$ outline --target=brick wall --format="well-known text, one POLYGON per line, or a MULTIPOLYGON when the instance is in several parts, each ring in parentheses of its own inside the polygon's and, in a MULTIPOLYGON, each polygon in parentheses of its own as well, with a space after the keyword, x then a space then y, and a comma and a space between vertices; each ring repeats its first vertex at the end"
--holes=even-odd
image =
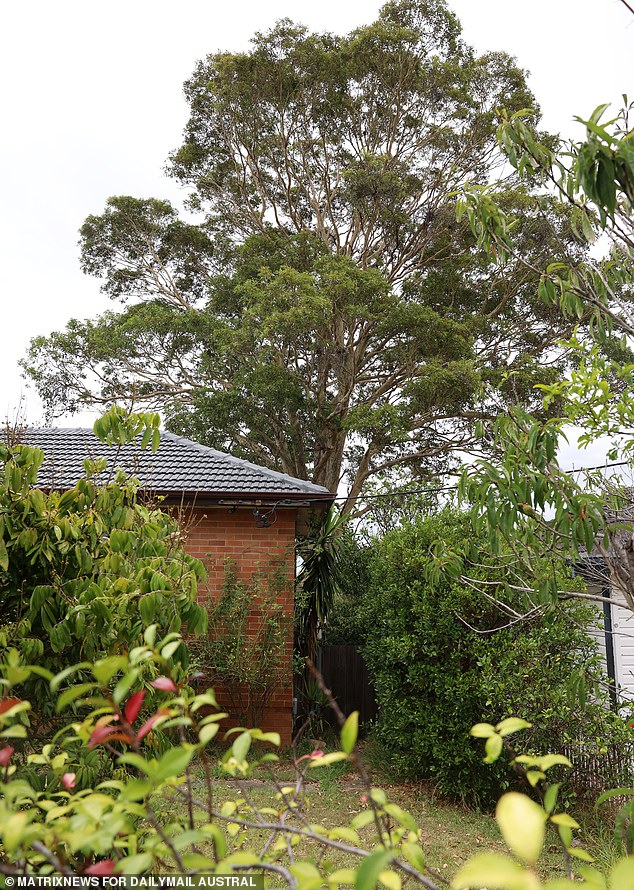
MULTIPOLYGON (((259 723, 261 729, 280 732, 282 745, 290 744, 292 729, 292 682, 291 661, 293 646, 293 586, 295 567, 295 532, 296 512, 291 509, 278 509, 276 522, 267 528, 257 528, 251 508, 239 508, 231 514, 227 507, 196 507, 181 511, 180 519, 187 536, 186 550, 204 563, 207 571, 207 583, 199 589, 199 602, 204 603, 220 594, 225 576, 225 563, 228 558, 235 563, 238 578, 246 582, 258 571, 283 573, 287 581, 278 599, 288 620, 285 660, 287 664, 284 674, 285 678, 275 689, 259 723)), ((223 710, 229 710, 227 699, 221 688, 216 688, 216 694, 223 710)), ((258 621, 256 602, 248 623, 252 628, 258 621)))

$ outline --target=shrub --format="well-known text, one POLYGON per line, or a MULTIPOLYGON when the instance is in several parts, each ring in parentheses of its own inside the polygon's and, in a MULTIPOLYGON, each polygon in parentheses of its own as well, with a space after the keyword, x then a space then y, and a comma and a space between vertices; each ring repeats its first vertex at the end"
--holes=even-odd
MULTIPOLYGON (((472 536, 468 519, 447 509, 440 514, 396 529, 377 542, 371 562, 369 586, 360 604, 364 642, 362 647, 380 707, 376 733, 392 766, 400 774, 435 781, 442 792, 488 806, 504 785, 503 773, 484 766, 476 746, 468 736, 470 726, 493 715, 498 720, 519 712, 534 724, 528 743, 537 749, 558 750, 563 743, 594 736, 604 739, 624 729, 620 719, 609 712, 600 698, 581 709, 569 697, 570 676, 599 666, 596 646, 584 629, 597 616, 594 609, 574 603, 536 615, 532 621, 515 623, 484 598, 481 593, 445 575, 428 573, 430 546, 440 537, 450 544, 472 536), (486 632, 510 623, 510 627, 490 633, 486 632)), ((554 567, 565 577, 564 565, 554 567)), ((481 578, 491 577, 483 566, 481 578)))
MULTIPOLYGON (((206 613, 196 602, 197 584, 204 576, 202 564, 184 552, 181 533, 174 518, 138 498, 139 482, 118 471, 110 484, 98 485, 95 474, 105 469, 104 461, 85 461, 86 476, 65 493, 37 488, 37 475, 45 454, 38 448, 0 442, 0 632, 0 647, 12 646, 25 660, 55 673, 76 662, 90 661, 131 648, 142 639, 144 628, 156 622, 160 632, 179 631, 183 625, 194 634, 206 627, 206 613)), ((139 436, 158 445, 158 415, 127 415, 116 407, 95 424, 95 433, 114 447, 139 436)), ((52 715, 53 703, 46 680, 32 672, 26 692, 45 725, 52 715)), ((175 656, 185 666, 188 652, 182 645, 175 656)))

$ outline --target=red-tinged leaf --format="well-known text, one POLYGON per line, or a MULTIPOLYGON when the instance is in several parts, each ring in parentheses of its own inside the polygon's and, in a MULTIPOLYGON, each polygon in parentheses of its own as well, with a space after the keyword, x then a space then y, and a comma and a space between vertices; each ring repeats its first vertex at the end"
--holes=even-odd
POLYGON ((91 735, 89 742, 92 741, 93 737, 97 737, 102 734, 104 729, 111 730, 110 724, 113 722, 118 721, 118 715, 108 714, 99 718, 96 722, 91 735))
POLYGON ((177 693, 177 688, 173 681, 169 677, 161 676, 155 680, 150 683, 150 685, 159 690, 168 692, 173 693, 177 693))
POLYGON ((98 720, 88 742, 88 747, 92 748, 107 741, 119 740, 129 743, 134 739, 129 734, 122 732, 120 727, 110 725, 118 722, 118 716, 110 714, 102 717, 98 720))
POLYGON ((21 700, 17 698, 7 698, 0 701, 0 714, 4 713, 9 710, 13 707, 21 703, 21 700))
POLYGON ((137 740, 141 740, 144 736, 148 734, 157 722, 164 716, 169 713, 169 709, 165 708, 161 708, 141 726, 136 735, 137 740))
POLYGON ((0 749, 0 767, 4 768, 7 767, 14 752, 14 748, 10 746, 6 746, 0 749))
POLYGON ((116 864, 114 860, 110 859, 106 859, 92 865, 85 869, 83 873, 93 875, 109 875, 113 873, 116 864))
POLYGON ((128 701, 125 708, 125 718, 131 725, 135 721, 140 711, 146 694, 145 690, 141 690, 132 695, 128 701))
POLYGON ((88 743, 88 749, 93 748, 100 744, 104 744, 107 742, 120 741, 126 744, 131 744, 134 740, 133 736, 120 730, 121 729, 110 727, 103 727, 93 733, 88 743))
POLYGON ((64 788, 68 791, 72 790, 76 784, 76 773, 72 772, 66 772, 62 777, 61 781, 64 788))
POLYGON ((93 731, 88 742, 88 748, 92 748, 106 741, 116 731, 109 725, 96 727, 93 731))

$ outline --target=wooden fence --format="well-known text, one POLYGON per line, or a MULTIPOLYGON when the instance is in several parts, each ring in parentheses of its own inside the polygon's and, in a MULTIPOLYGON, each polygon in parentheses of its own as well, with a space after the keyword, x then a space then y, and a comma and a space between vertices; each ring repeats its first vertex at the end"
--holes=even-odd
MULTIPOLYGON (((565 787, 574 791, 578 797, 588 802, 594 803, 599 795, 605 791, 616 788, 631 787, 634 783, 634 748, 632 744, 618 745, 612 744, 600 749, 595 741, 580 740, 574 743, 561 745, 559 750, 567 756, 573 765, 571 770, 563 770, 565 787)), ((626 798, 618 798, 615 803, 622 804, 626 798)))
POLYGON ((358 710, 361 724, 370 722, 377 715, 377 706, 373 689, 368 676, 367 668, 363 659, 353 645, 327 645, 320 649, 318 662, 324 681, 333 694, 341 710, 347 715, 353 711, 358 710))

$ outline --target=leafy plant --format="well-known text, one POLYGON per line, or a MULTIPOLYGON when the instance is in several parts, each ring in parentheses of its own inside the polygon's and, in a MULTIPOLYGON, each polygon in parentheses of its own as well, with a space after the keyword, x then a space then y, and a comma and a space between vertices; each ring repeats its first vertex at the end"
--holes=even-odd
MULTIPOLYGON (((495 562, 486 557, 486 539, 473 533, 468 516, 447 510, 394 530, 375 543, 369 569, 370 581, 361 599, 352 602, 360 610, 361 647, 380 707, 375 735, 382 744, 386 760, 399 774, 433 780, 444 794, 490 806, 508 780, 504 772, 485 768, 468 736, 470 726, 494 711, 500 720, 515 713, 524 713, 533 724, 529 744, 537 750, 553 742, 574 751, 577 740, 592 739, 625 741, 628 733, 621 719, 609 711, 606 692, 597 691, 597 698, 582 709, 570 695, 570 676, 599 670, 596 644, 583 629, 598 620, 594 608, 570 603, 560 612, 540 610, 525 624, 484 598, 478 588, 437 570, 429 549, 440 538, 448 548, 460 546, 468 550, 479 567, 474 577, 485 585, 497 579, 495 562)), ((549 566, 563 589, 575 587, 564 564, 550 559, 549 566)), ((509 600, 509 608, 518 607, 518 600, 509 600)))
POLYGON ((329 614, 333 606, 337 583, 341 541, 341 537, 347 517, 333 505, 325 514, 314 519, 314 526, 311 533, 300 540, 298 544, 298 554, 301 559, 301 567, 296 583, 295 617, 296 647, 301 654, 314 660, 319 630, 324 628, 329 614))
POLYGON ((283 568, 273 566, 266 572, 261 567, 246 581, 239 578, 236 563, 228 558, 225 562, 225 572, 222 590, 218 599, 208 601, 209 619, 207 633, 193 644, 197 662, 207 682, 219 685, 231 713, 242 723, 257 726, 272 695, 281 687, 290 682, 290 654, 288 650, 288 638, 292 618, 283 603, 289 599, 290 579, 283 568))
MULTIPOLYGON (((523 595, 522 615, 575 594, 560 589, 548 566, 547 553, 566 557, 577 564, 593 552, 601 556, 616 593, 629 609, 634 609, 634 578, 631 559, 631 492, 599 472, 567 474, 556 457, 572 426, 579 428, 579 446, 586 448, 603 436, 610 436, 609 459, 620 464, 631 462, 632 450, 634 367, 631 338, 634 333, 631 296, 634 283, 634 170, 630 104, 625 96, 623 109, 606 122, 607 105, 601 105, 584 121, 585 139, 559 145, 537 137, 521 113, 501 113, 497 137, 510 162, 527 181, 548 186, 560 202, 573 207, 578 240, 588 245, 603 236, 609 246, 604 255, 571 263, 553 262, 542 267, 538 292, 545 305, 556 307, 566 317, 589 326, 561 344, 570 351, 574 362, 569 374, 539 387, 550 418, 546 420, 519 408, 508 409, 491 428, 480 427, 480 435, 494 447, 495 460, 478 460, 464 469, 460 492, 464 503, 470 504, 474 525, 487 535, 489 550, 501 565, 512 555, 514 576, 513 591, 523 595)), ((517 253, 513 223, 485 187, 468 191, 459 201, 460 210, 466 213, 481 244, 502 259, 517 253)), ((437 549, 440 570, 450 570, 470 583, 471 562, 460 546, 448 551, 441 542, 437 549)), ((507 590, 487 591, 504 601, 507 590)))
MULTIPOLYGON (((182 537, 175 519, 138 497, 139 482, 115 471, 110 484, 98 485, 94 475, 104 469, 104 461, 85 461, 86 476, 67 492, 37 488, 37 474, 45 455, 38 449, 21 444, 0 446, 0 604, 0 646, 10 645, 25 658, 54 673, 78 661, 89 661, 133 648, 142 637, 144 627, 157 622, 162 632, 180 630, 184 624, 191 633, 201 632, 206 627, 207 613, 196 603, 197 585, 204 575, 202 564, 184 552, 182 537)), ((116 407, 95 423, 96 435, 113 445, 113 463, 116 459, 116 446, 139 436, 142 444, 158 445, 158 415, 130 415, 116 407)), ((47 685, 32 671, 28 693, 41 718, 50 719, 54 704, 47 685)), ((177 658, 186 666, 187 649, 179 647, 177 658)))

